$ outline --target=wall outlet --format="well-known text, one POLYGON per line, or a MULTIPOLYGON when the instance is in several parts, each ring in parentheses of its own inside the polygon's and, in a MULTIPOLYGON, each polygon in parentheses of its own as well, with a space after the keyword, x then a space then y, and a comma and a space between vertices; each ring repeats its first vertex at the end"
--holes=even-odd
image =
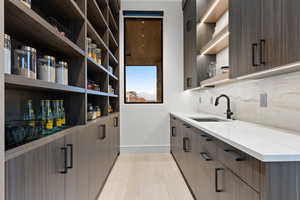
POLYGON ((267 93, 262 93, 264 94, 260 94, 260 107, 265 107, 263 108, 268 107, 268 98, 267 93))
POLYGON ((198 100, 199 104, 203 103, 202 102, 202 97, 200 95, 198 100))

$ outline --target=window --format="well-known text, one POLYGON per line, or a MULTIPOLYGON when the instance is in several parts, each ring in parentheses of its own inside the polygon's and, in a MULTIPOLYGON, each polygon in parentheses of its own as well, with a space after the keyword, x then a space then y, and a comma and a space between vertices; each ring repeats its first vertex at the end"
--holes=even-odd
POLYGON ((163 103, 163 80, 162 37, 162 18, 125 18, 125 68, 125 103, 129 104, 142 103, 163 103))

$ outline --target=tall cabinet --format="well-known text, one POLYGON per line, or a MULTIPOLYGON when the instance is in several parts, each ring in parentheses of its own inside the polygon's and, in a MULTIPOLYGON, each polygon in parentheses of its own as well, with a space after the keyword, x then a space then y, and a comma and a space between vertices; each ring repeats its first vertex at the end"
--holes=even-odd
MULTIPOLYGON (((1 20, 0 61, 0 83, 1 91, 6 95, 1 95, 0 108, 5 108, 0 117, 1 123, 6 124, 6 133, 0 123, 0 132, 6 135, 5 145, 5 200, 93 200, 97 198, 118 156, 120 144, 119 121, 119 18, 120 0, 61 0, 31 1, 31 6, 19 0, 0 0, 1 20), (3 33, 10 35, 12 50, 12 67, 15 63, 14 56, 14 50, 19 49, 23 46, 29 46, 36 49, 38 59, 48 55, 53 56, 59 61, 64 61, 68 63, 68 81, 67 85, 16 75, 16 72, 4 74, 3 53, 3 33), (12 122, 24 120, 24 106, 30 99, 36 116, 39 117, 40 103, 43 99, 56 100, 63 100, 67 126, 63 129, 57 129, 50 134, 44 134, 40 131, 36 131, 34 135, 26 131, 24 137, 8 130, 12 122), (101 53, 97 60, 93 59, 89 53, 89 39, 99 48, 101 53), (87 115, 90 110, 90 105, 101 108, 101 116, 93 120, 87 115)), ((35 119, 34 127, 41 122, 35 119)))

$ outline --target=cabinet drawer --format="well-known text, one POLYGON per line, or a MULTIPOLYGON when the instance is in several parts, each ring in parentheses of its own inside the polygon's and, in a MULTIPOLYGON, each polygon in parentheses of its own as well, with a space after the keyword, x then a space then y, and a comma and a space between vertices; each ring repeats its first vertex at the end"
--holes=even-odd
POLYGON ((260 181, 261 165, 260 161, 259 161, 252 157, 231 146, 220 141, 219 140, 217 147, 217 154, 218 160, 240 177, 241 179, 251 186, 257 191, 260 191, 260 181))
POLYGON ((215 161, 217 158, 217 143, 216 145, 217 140, 204 132, 198 130, 198 132, 200 135, 200 142, 201 150, 200 154, 202 154, 201 156, 205 158, 205 157, 209 158, 213 161, 215 161))

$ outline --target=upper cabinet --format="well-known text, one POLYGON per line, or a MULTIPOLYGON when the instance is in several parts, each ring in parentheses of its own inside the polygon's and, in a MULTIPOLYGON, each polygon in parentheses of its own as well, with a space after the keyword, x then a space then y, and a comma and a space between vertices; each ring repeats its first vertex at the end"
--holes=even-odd
POLYGON ((196 23, 197 25, 196 18, 196 0, 187 0, 184 7, 184 61, 184 89, 190 89, 197 86, 197 81, 196 60, 196 23))
POLYGON ((300 60, 300 39, 299 35, 300 27, 299 23, 300 17, 299 13, 300 4, 300 0, 254 0, 250 1, 246 0, 231 0, 230 3, 230 59, 231 70, 230 77, 234 78, 273 68, 282 66, 291 63, 296 62, 300 60))

